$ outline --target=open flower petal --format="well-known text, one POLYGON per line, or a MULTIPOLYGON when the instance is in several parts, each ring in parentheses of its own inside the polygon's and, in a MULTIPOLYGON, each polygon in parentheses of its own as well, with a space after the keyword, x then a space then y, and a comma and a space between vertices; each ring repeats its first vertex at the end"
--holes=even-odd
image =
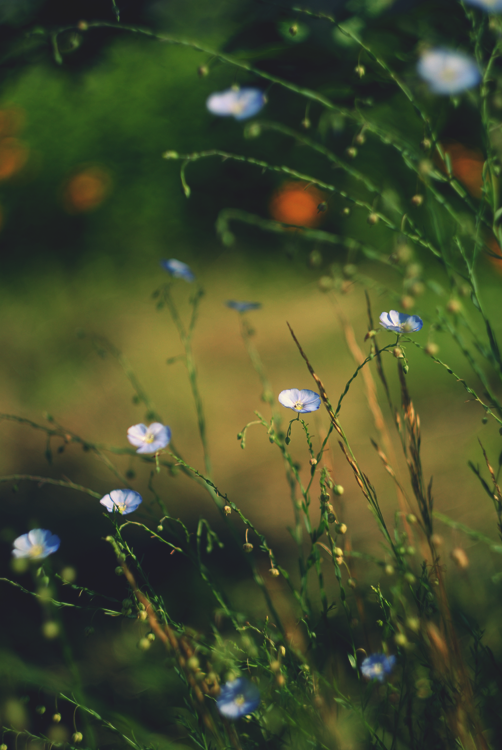
POLYGON ((389 312, 382 312, 379 319, 382 326, 388 330, 398 333, 411 333, 419 331, 423 326, 423 321, 419 316, 413 315, 409 315, 393 310, 389 312))
POLYGON ((17 558, 29 558, 34 560, 43 559, 57 551, 60 545, 60 538, 48 530, 42 529, 34 529, 29 532, 15 539, 13 545, 13 555, 17 558))
POLYGON ((429 84, 430 91, 438 94, 453 95, 460 93, 477 85, 481 79, 481 74, 475 60, 465 53, 439 48, 424 51, 417 65, 418 74, 429 84))
POLYGON ((260 702, 260 694, 258 688, 252 683, 246 679, 241 677, 226 683, 222 688, 216 703, 219 713, 226 718, 235 720, 252 712, 257 708, 260 702))
POLYGON ((315 411, 319 409, 321 401, 320 397, 316 392, 306 389, 288 389, 281 392, 278 397, 279 402, 284 406, 293 410, 299 413, 306 413, 315 411))
POLYGON ((195 275, 188 265, 176 259, 168 259, 166 260, 161 260, 160 263, 161 267, 169 273, 172 277, 184 279, 185 281, 190 282, 195 281, 195 275))
POLYGON ((243 120, 253 116, 261 110, 266 102, 265 96, 260 89, 249 87, 238 89, 231 88, 222 92, 216 92, 209 96, 206 102, 207 109, 213 114, 220 116, 232 116, 238 120, 243 120))
POLYGON ((126 489, 128 490, 117 489, 119 490, 113 490, 99 501, 106 509, 109 512, 118 512, 122 515, 126 515, 136 510, 142 502, 142 498, 140 494, 132 490, 126 489))
POLYGON ((490 13, 495 13, 502 12, 502 0, 464 0, 469 4, 480 8, 490 13))
POLYGON ((127 432, 127 437, 130 443, 137 448, 137 453, 142 454, 151 454, 156 453, 164 448, 169 444, 171 437, 171 431, 169 427, 157 422, 153 422, 149 427, 141 423, 130 427, 127 432))
POLYGON ((375 679, 383 683, 387 676, 391 673, 394 668, 396 660, 395 655, 387 656, 382 653, 377 653, 365 658, 360 667, 362 675, 368 679, 375 679))

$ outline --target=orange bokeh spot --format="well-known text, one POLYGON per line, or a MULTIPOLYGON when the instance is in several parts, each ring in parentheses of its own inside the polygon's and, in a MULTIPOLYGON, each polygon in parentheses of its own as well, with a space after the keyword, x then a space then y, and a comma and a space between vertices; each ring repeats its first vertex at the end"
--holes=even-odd
POLYGON ((284 183, 272 196, 269 205, 269 211, 274 220, 287 224, 292 224, 307 227, 316 227, 322 222, 326 215, 324 195, 316 187, 297 181, 284 183))
POLYGON ((502 251, 499 244, 493 235, 489 239, 485 240, 492 254, 494 255, 486 253, 491 264, 496 268, 498 272, 502 272, 502 251))
POLYGON ((107 171, 100 167, 89 167, 79 172, 69 179, 65 186, 64 195, 64 203, 66 208, 69 213, 82 213, 94 210, 101 204, 110 193, 112 185, 111 177, 107 171))
POLYGON ((0 180, 5 180, 11 177, 22 169, 26 162, 28 157, 28 148, 18 140, 10 137, 0 139, 0 180))
MULTIPOLYGON (((448 154, 451 165, 451 170, 453 175, 468 191, 475 198, 482 198, 482 187, 483 183, 482 172, 485 159, 482 153, 479 149, 470 149, 459 143, 453 142, 454 143, 441 144, 445 154, 448 154)), ((447 173, 446 164, 438 155, 436 161, 442 172, 447 173)))
POLYGON ((0 110, 0 137, 4 138, 15 135, 23 128, 25 117, 24 111, 20 109, 10 109, 0 110))

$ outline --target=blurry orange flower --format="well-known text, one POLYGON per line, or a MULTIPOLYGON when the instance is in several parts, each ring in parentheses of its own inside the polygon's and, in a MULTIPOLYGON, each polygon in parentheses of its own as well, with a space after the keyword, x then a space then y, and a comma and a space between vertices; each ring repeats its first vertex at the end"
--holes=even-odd
POLYGON ((26 162, 28 157, 28 148, 17 139, 12 137, 0 138, 0 180, 4 180, 11 177, 22 169, 26 162))
POLYGON ((66 184, 64 190, 64 203, 66 210, 70 213, 82 213, 94 210, 104 201, 111 191, 112 183, 110 175, 104 168, 96 166, 88 167, 73 175, 66 184))
POLYGON ((326 211, 325 196, 316 187, 297 181, 284 183, 272 196, 269 205, 269 211, 274 220, 284 223, 308 227, 316 227, 324 220, 326 211))
MULTIPOLYGON (((480 149, 469 149, 460 143, 452 142, 453 143, 441 144, 445 154, 448 154, 451 165, 451 170, 453 175, 468 191, 473 197, 481 199, 482 195, 482 187, 483 183, 482 174, 485 159, 480 149)), ((440 157, 436 155, 436 162, 442 172, 447 173, 446 165, 440 157)))

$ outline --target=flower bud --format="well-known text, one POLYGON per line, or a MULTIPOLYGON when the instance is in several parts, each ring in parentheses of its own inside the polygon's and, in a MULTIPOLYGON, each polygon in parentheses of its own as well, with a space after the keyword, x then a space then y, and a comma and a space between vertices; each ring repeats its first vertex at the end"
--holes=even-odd
POLYGON ((406 363, 405 362, 402 366, 403 373, 406 375, 408 374, 409 370, 409 365, 406 363))
POLYGON ((177 159, 179 156, 178 152, 174 151, 167 151, 163 153, 162 157, 165 159, 177 159))
POLYGON ((469 560, 465 551, 461 548, 454 548, 450 554, 451 559, 455 562, 459 569, 464 570, 469 566, 469 560))
POLYGON ((419 207, 423 204, 424 199, 423 195, 419 194, 415 194, 411 199, 412 206, 419 207))
POLYGON ((83 738, 83 736, 81 732, 75 732, 72 736, 72 741, 76 744, 82 742, 83 738))
POLYGON ((245 137, 249 139, 258 138, 261 134, 262 130, 261 126, 257 123, 250 123, 246 128, 244 132, 245 137))
POLYGON ((197 72, 200 78, 201 77, 206 77, 209 73, 209 69, 206 65, 202 65, 198 67, 197 72))
POLYGON ((317 463, 318 463, 316 458, 312 457, 310 460, 310 465, 313 466, 317 465, 317 463))
POLYGON ((156 637, 154 633, 150 632, 151 633, 148 633, 146 637, 150 642, 154 642, 156 637))
POLYGON ((115 573, 118 577, 119 576, 123 575, 123 571, 121 567, 119 566, 118 565, 115 569, 115 573))
POLYGON ((253 549, 253 545, 251 543, 247 542, 243 545, 243 551, 247 553, 253 552, 252 551, 253 549))
POLYGON ((344 494, 344 488, 342 485, 338 484, 336 484, 335 486, 334 484, 333 490, 334 494, 339 496, 344 494))
POLYGON ((278 577, 280 574, 279 570, 277 568, 273 567, 270 569, 269 570, 269 574, 273 577, 278 577))
POLYGON ((38 706, 35 708, 37 714, 41 715, 45 714, 46 710, 46 707, 42 705, 38 706))
POLYGON ((232 510, 230 506, 226 505, 225 505, 223 509, 225 514, 228 515, 230 515, 232 510))
POLYGON ((341 212, 342 216, 349 216, 350 214, 350 208, 348 207, 344 207, 341 212))
POLYGON ((396 347, 393 349, 393 353, 394 357, 400 359, 400 358, 404 358, 404 354, 403 351, 400 347, 396 347))
POLYGON ((286 654, 286 650, 284 646, 282 644, 279 648, 279 652, 282 657, 284 657, 286 654))
POLYGON ((148 619, 148 615, 146 611, 140 611, 138 614, 138 619, 141 621, 145 621, 148 619))
POLYGON ((347 533, 347 528, 346 524, 342 523, 337 523, 335 527, 336 534, 337 533, 343 535, 347 533))
POLYGON ((403 647, 404 647, 408 644, 408 640, 405 634, 403 633, 397 633, 394 638, 396 645, 403 647))
POLYGON ((164 528, 162 524, 160 524, 157 526, 157 530, 159 533, 163 531, 163 527, 164 528))
POLYGON ((418 296, 422 295, 425 291, 425 285, 420 281, 415 281, 410 285, 409 290, 410 294, 414 296, 418 296))
POLYGON ((352 159, 356 157, 357 155, 357 149, 354 147, 348 147, 345 152, 348 158, 352 159))
POLYGON ((199 659, 195 656, 193 656, 188 659, 187 663, 187 667, 192 671, 196 671, 200 668, 200 664, 199 659))
POLYGON ((56 622, 52 621, 47 621, 49 622, 44 623, 42 627, 42 634, 46 639, 51 640, 59 636, 60 630, 59 626, 56 622))
POLYGON ((82 20, 80 21, 79 21, 77 25, 79 30, 82 31, 86 31, 88 28, 88 24, 86 21, 82 20))
POLYGON ((425 350, 425 352, 431 356, 437 356, 437 355, 439 351, 439 347, 436 343, 432 342, 430 342, 426 345, 425 350))
POLYGON ((428 150, 431 148, 432 144, 431 140, 427 138, 425 138, 421 141, 420 146, 423 150, 428 150))
POLYGON ((308 130, 311 126, 311 121, 306 117, 302 120, 301 124, 304 129, 308 130))
POLYGON ((419 618, 414 617, 411 617, 407 618, 406 623, 407 627, 414 632, 418 632, 420 629, 420 622, 419 618))
POLYGON ((455 299, 451 299, 448 303, 446 307, 446 310, 450 313, 454 314, 458 314, 461 311, 462 307, 461 303, 457 300, 455 299))
POLYGON ((357 145, 363 145, 366 141, 366 139, 363 133, 360 133, 355 136, 354 140, 357 145))
POLYGON ((371 225, 373 225, 377 224, 379 220, 379 216, 375 213, 373 212, 368 215, 367 219, 367 223, 371 225))
POLYGON ((336 517, 334 513, 330 512, 327 516, 328 523, 330 523, 331 524, 336 522, 336 517))
POLYGON ((412 296, 408 295, 404 295, 400 300, 402 308, 405 310, 409 310, 414 306, 415 302, 415 301, 412 296))
POLYGON ((438 534, 433 534, 431 537, 431 542, 435 545, 440 547, 443 543, 443 537, 442 537, 438 534))
POLYGON ((61 721, 61 717, 62 718, 60 713, 56 713, 52 716, 52 720, 54 723, 58 723, 61 721))
POLYGON ((333 551, 335 555, 336 556, 342 558, 343 558, 344 553, 342 549, 339 547, 335 547, 333 551))
POLYGON ((408 572, 404 575, 404 579, 405 579, 407 583, 411 584, 411 585, 415 583, 416 579, 414 575, 410 572, 408 572))
POLYGON ((354 276, 357 272, 357 266, 353 264, 346 264, 343 268, 343 272, 346 277, 350 278, 354 276))
POLYGON ((270 667, 271 671, 275 672, 279 672, 281 667, 281 665, 279 661, 277 660, 275 660, 270 663, 270 667))
POLYGON ((276 677, 276 683, 278 687, 282 688, 286 684, 286 680, 284 676, 285 675, 279 674, 276 677))

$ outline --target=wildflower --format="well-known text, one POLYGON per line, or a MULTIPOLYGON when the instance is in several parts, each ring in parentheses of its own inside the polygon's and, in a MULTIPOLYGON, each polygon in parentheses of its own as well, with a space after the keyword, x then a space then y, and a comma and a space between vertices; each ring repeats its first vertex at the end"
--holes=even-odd
POLYGON ((417 67, 419 75, 428 83, 432 92, 439 94, 452 95, 457 94, 478 84, 481 78, 480 72, 473 58, 463 53, 445 49, 437 48, 426 51, 422 54, 417 67))
POLYGON ((465 0, 469 4, 478 7, 489 12, 497 12, 502 11, 502 0, 465 0))
POLYGON ((228 682, 222 687, 221 692, 217 700, 217 708, 220 714, 228 719, 237 719, 254 711, 258 706, 260 702, 260 696, 258 688, 252 683, 241 677, 228 682))
POLYGON ((187 264, 175 259, 169 259, 167 260, 161 260, 160 264, 162 268, 175 278, 181 278, 188 282, 194 281, 195 275, 187 264))
POLYGON ((142 502, 142 498, 140 494, 132 490, 123 490, 120 489, 112 491, 101 499, 100 503, 105 507, 108 512, 118 511, 122 515, 128 514, 136 510, 142 502))
POLYGON ((247 119, 255 115, 262 109, 266 102, 266 97, 260 89, 248 87, 240 89, 231 88, 225 91, 211 94, 206 102, 207 109, 213 114, 221 116, 232 116, 237 120, 242 120, 247 119))
POLYGON ((238 301, 234 300, 229 300, 225 302, 226 306, 239 312, 242 313, 247 311, 261 308, 261 303, 255 302, 238 301))
POLYGON ((406 314, 392 310, 389 312, 382 312, 380 316, 380 324, 388 330, 398 333, 409 333, 419 331, 423 325, 423 321, 419 316, 406 314))
POLYGON ((394 655, 388 656, 382 653, 377 653, 365 658, 362 663, 360 668, 362 675, 368 679, 375 679, 383 683, 386 677, 391 673, 395 665, 396 658, 394 655))
POLYGON ((320 397, 316 392, 306 389, 288 389, 280 392, 278 399, 282 405, 300 413, 312 412, 319 409, 321 401, 320 397))
POLYGON ((137 448, 137 453, 142 454, 148 454, 155 453, 166 447, 169 443, 171 438, 171 432, 170 428, 157 422, 153 422, 148 428, 143 424, 138 424, 130 427, 127 431, 127 436, 130 443, 137 448))
POLYGON ((57 551, 60 545, 60 538, 49 531, 44 529, 34 529, 29 532, 15 539, 13 545, 13 554, 15 558, 29 558, 34 560, 43 559, 57 551))

